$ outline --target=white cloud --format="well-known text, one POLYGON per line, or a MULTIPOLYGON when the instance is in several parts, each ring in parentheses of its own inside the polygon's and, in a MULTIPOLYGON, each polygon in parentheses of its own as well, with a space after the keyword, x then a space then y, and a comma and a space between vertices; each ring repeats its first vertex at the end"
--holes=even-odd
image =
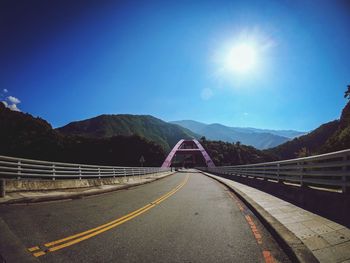
MULTIPOLYGON (((17 98, 12 96, 9 96, 4 99, 6 100, 1 101, 5 106, 6 107, 13 111, 20 111, 18 112, 22 111, 17 107, 17 103, 18 104, 22 102, 17 98)), ((9 91, 7 89, 3 89, 3 92, 6 93, 9 91)), ((0 97, 3 97, 1 96, 0 96, 0 97)), ((3 94, 0 94, 1 95, 3 94)))
POLYGON ((13 111, 17 111, 20 112, 20 110, 17 106, 16 104, 10 104, 12 105, 8 105, 8 108, 13 111))
POLYGON ((12 96, 8 96, 7 99, 13 104, 18 104, 22 102, 17 98, 12 96))
POLYGON ((201 98, 204 100, 208 100, 214 95, 212 90, 208 88, 204 88, 201 92, 201 98))
POLYGON ((246 112, 243 113, 244 116, 248 116, 250 114, 246 112))

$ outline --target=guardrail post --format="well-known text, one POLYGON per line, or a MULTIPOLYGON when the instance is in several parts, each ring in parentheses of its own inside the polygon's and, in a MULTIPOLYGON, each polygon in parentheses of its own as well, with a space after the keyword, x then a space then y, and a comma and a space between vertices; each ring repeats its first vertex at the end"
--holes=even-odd
POLYGON ((298 162, 300 177, 300 187, 305 187, 307 186, 305 182, 304 181, 304 172, 306 171, 304 167, 302 166, 306 163, 304 162, 300 163, 298 162))
POLYGON ((125 181, 128 181, 126 175, 126 168, 123 168, 124 177, 125 181))
POLYGON ((82 173, 81 166, 79 166, 79 180, 83 179, 82 178, 82 173))
POLYGON ((55 180, 55 164, 53 164, 52 167, 52 173, 53 175, 52 180, 55 180))
POLYGON ((98 178, 101 179, 101 174, 100 167, 98 167, 98 176, 99 174, 98 178))
POLYGON ((17 175, 18 173, 17 179, 20 179, 21 177, 21 163, 20 159, 17 163, 17 175))
MULTIPOLYGON (((347 174, 343 174, 342 177, 342 193, 346 194, 350 194, 350 190, 348 186, 347 185, 348 181, 347 180, 347 174)), ((343 165, 342 170, 343 172, 344 170, 344 172, 348 170, 346 165, 343 165)), ((346 162, 348 158, 347 158, 346 154, 343 158, 344 163, 346 162)))
POLYGON ((300 175, 299 174, 300 187, 303 187, 304 186, 303 181, 303 168, 302 170, 301 166, 299 161, 297 164, 298 169, 297 169, 300 175))
POLYGON ((277 167, 277 183, 278 183, 282 182, 280 180, 280 165, 278 162, 277 167))
POLYGON ((5 197, 6 193, 6 183, 5 179, 0 179, 0 197, 5 197))
POLYGON ((115 178, 115 168, 113 166, 113 178, 115 178))

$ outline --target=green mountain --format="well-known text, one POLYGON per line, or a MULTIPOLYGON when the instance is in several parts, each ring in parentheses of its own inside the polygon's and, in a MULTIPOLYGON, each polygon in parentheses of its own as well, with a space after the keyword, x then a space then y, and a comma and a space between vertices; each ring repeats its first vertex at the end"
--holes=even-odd
POLYGON ((183 120, 179 121, 174 121, 170 123, 177 124, 205 137, 211 140, 217 140, 229 142, 235 142, 239 141, 243 144, 253 146, 258 149, 265 149, 277 146, 288 141, 293 138, 305 133, 296 131, 288 130, 266 130, 262 129, 250 128, 230 127, 219 124, 206 124, 199 122, 191 120, 183 120))
POLYGON ((126 136, 135 135, 146 138, 159 144, 167 151, 170 151, 173 146, 181 139, 186 139, 199 138, 200 136, 187 129, 174 124, 168 123, 149 115, 139 115, 122 114, 118 115, 102 115, 89 119, 73 122, 57 129, 61 134, 68 135, 77 135, 89 138, 107 138, 118 135, 122 135, 126 136))
POLYGON ((326 142, 321 149, 321 152, 325 152, 336 151, 350 148, 350 102, 347 103, 347 104, 342 111, 342 112, 336 131, 330 137, 326 142))
POLYGON ((5 107, 3 103, 0 102, 0 154, 5 155, 36 159, 44 157, 55 159, 61 152, 63 147, 62 143, 63 141, 61 136, 53 130, 50 124, 41 118, 35 118, 29 114, 25 114, 21 112, 13 111, 5 107))
POLYGON ((50 124, 41 118, 35 118, 29 114, 25 114, 20 112, 12 111, 0 103, 0 155, 4 155, 18 157, 51 161, 69 162, 91 164, 111 165, 134 166, 139 166, 140 157, 143 155, 146 161, 144 166, 160 166, 164 160, 166 156, 164 149, 160 146, 156 144, 138 136, 117 136, 99 139, 74 136, 69 136, 63 135, 52 128, 50 124))
POLYGON ((332 121, 322 125, 308 134, 297 138, 271 149, 266 150, 267 154, 272 154, 277 159, 287 159, 319 154, 341 150, 350 148, 350 103, 349 101, 342 111, 340 119, 332 121))
MULTIPOLYGON (((201 136, 176 124, 168 123, 148 115, 103 115, 90 119, 71 123, 58 129, 53 129, 47 121, 20 112, 12 111, 0 103, 0 155, 16 156, 26 158, 68 162, 113 165, 138 166, 141 154, 146 160, 145 166, 159 166, 165 158, 167 152, 181 139, 199 138, 201 136)), ((287 159, 335 151, 350 148, 350 101, 343 109, 340 119, 324 124, 307 134, 293 139, 273 148, 261 151, 251 146, 247 146, 238 142, 232 143, 214 140, 201 139, 203 145, 217 165, 230 165, 261 162, 282 159, 287 159)), ((206 129, 227 139, 226 128, 231 128, 218 124, 208 125, 187 120, 189 128, 195 130, 206 129)), ((266 136, 265 132, 257 132, 262 136, 266 136)))
POLYGON ((322 148, 326 143, 329 138, 335 133, 339 126, 339 122, 340 121, 337 120, 324 124, 307 134, 294 139, 271 149, 267 149, 266 152, 273 155, 277 159, 290 159, 299 157, 303 157, 311 155, 315 155, 324 152, 322 148))
POLYGON ((268 153, 257 149, 251 146, 243 145, 239 143, 232 143, 220 141, 216 141, 206 140, 205 137, 200 138, 200 142, 207 152, 211 157, 216 166, 222 166, 237 165, 246 164, 257 163, 273 161, 273 157, 268 153))

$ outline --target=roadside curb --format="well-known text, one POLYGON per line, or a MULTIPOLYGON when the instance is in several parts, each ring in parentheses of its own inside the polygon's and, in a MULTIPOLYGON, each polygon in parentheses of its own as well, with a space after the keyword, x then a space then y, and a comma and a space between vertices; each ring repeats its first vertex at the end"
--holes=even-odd
POLYGON ((287 254, 293 262, 310 263, 315 263, 319 262, 313 254, 302 242, 296 235, 289 230, 281 223, 277 220, 258 204, 244 193, 237 188, 230 185, 225 182, 225 181, 215 177, 211 174, 204 172, 200 172, 203 174, 223 184, 229 188, 248 206, 265 226, 271 232, 283 249, 287 254))
POLYGON ((158 178, 154 178, 144 182, 139 183, 135 183, 124 185, 119 185, 106 189, 98 189, 85 192, 76 193, 62 194, 48 196, 32 197, 24 197, 16 199, 1 201, 0 200, 0 205, 20 204, 31 203, 35 203, 53 201, 63 200, 70 199, 78 199, 86 196, 90 196, 102 194, 126 189, 133 187, 142 185, 150 183, 155 181, 160 180, 174 174, 176 172, 172 172, 168 174, 158 178))

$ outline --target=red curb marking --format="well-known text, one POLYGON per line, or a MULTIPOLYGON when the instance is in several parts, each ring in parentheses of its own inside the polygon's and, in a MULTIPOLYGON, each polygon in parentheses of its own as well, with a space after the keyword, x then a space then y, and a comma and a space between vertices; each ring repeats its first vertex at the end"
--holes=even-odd
MULTIPOLYGON (((262 236, 259 231, 250 215, 244 215, 245 218, 250 227, 253 234, 256 240, 259 245, 262 245, 262 236)), ((275 261, 270 251, 266 250, 262 250, 265 263, 275 263, 275 261)), ((240 200, 234 195, 230 192, 227 193, 230 195, 230 196, 235 202, 239 208, 241 212, 244 212, 245 210, 240 200)))
POLYGON ((272 256, 270 251, 264 250, 263 253, 264 258, 266 263, 273 263, 275 262, 273 256, 272 256))

